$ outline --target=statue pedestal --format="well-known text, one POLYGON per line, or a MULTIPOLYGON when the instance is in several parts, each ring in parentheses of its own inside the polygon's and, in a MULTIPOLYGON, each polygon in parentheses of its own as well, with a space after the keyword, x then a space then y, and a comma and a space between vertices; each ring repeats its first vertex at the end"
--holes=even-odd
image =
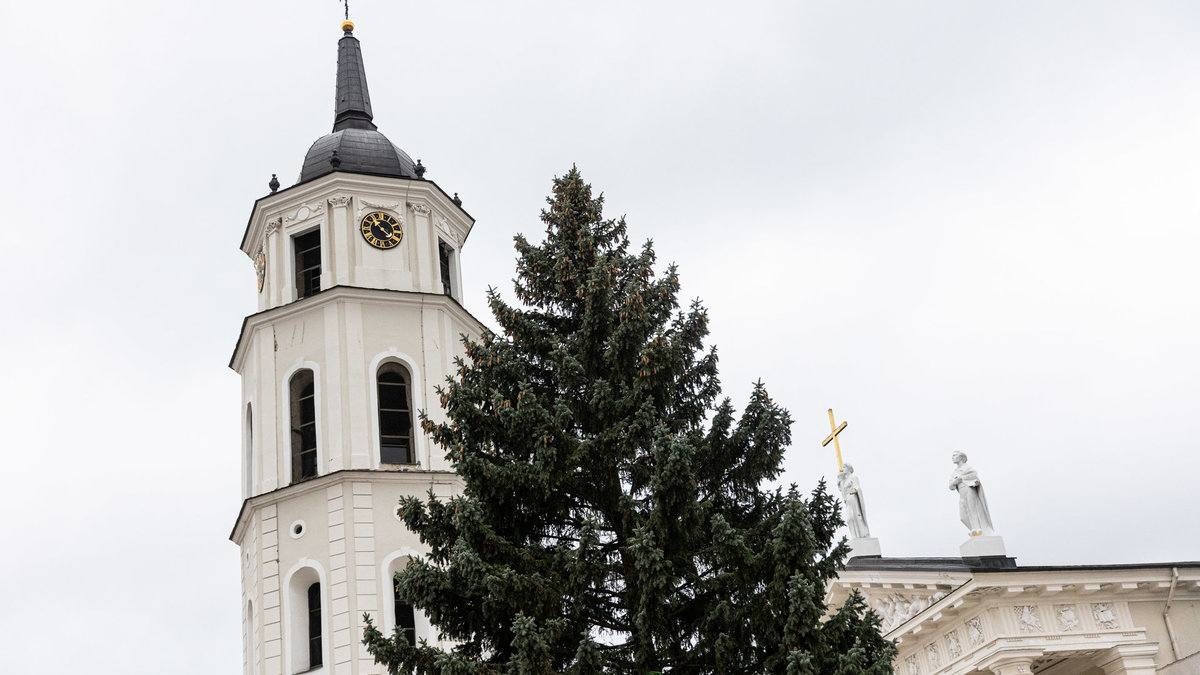
POLYGON ((874 537, 867 537, 863 538, 851 538, 848 543, 851 550, 848 558, 869 557, 881 557, 881 550, 879 540, 874 537))
POLYGON ((960 546, 960 551, 963 558, 976 558, 1006 556, 1006 551, 1002 537, 994 535, 992 536, 976 536, 969 539, 960 546))

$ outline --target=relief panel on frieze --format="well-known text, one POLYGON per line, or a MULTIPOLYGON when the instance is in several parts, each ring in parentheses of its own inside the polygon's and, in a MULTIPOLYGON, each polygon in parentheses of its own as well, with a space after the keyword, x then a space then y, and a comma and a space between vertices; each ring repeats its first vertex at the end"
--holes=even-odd
POLYGON ((1114 611, 1112 603, 1096 603, 1092 605, 1092 615, 1098 627, 1105 629, 1115 629, 1119 627, 1118 621, 1114 611))
POLYGON ((1058 629, 1063 632, 1069 632, 1078 629, 1080 623, 1074 605, 1056 605, 1054 612, 1058 629))
POLYGON ((965 627, 968 639, 972 647, 978 647, 985 643, 985 638, 981 618, 977 616, 970 619, 966 622, 965 627))
POLYGON ((961 641, 959 635, 958 629, 949 631, 945 636, 945 639, 950 660, 959 658, 963 652, 961 641))
POLYGON ((939 651, 936 643, 930 643, 925 650, 929 665, 932 670, 938 670, 941 666, 941 660, 939 651))
POLYGON ((1013 608, 1019 630, 1022 632, 1040 632, 1044 630, 1039 615, 1037 606, 1033 605, 1021 605, 1013 608))

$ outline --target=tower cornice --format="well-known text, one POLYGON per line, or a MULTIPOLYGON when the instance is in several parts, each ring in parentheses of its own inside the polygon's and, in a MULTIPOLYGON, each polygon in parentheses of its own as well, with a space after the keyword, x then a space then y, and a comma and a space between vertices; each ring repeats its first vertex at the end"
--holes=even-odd
POLYGON ((449 313, 464 324, 473 327, 477 333, 484 329, 483 324, 452 297, 444 294, 344 286, 334 286, 315 295, 284 305, 265 310, 246 317, 243 322, 235 348, 228 366, 237 372, 241 372, 248 336, 261 326, 324 306, 346 301, 375 302, 421 307, 438 307, 449 313))
POLYGON ((240 247, 248 257, 253 258, 257 251, 271 220, 282 216, 284 211, 299 204, 338 196, 343 191, 351 194, 384 192, 401 196, 411 204, 423 200, 430 206, 450 216, 452 220, 461 220, 465 228, 463 235, 464 245, 476 220, 459 205, 434 181, 422 179, 406 179, 340 171, 310 180, 262 197, 255 201, 244 232, 240 247))
POLYGON ((229 537, 232 542, 239 545, 250 522, 250 517, 256 510, 283 502, 304 494, 323 490, 335 484, 357 481, 369 481, 377 483, 394 483, 412 486, 411 494, 422 494, 438 486, 443 486, 456 491, 461 488, 461 480, 453 471, 418 469, 400 471, 355 469, 335 471, 315 478, 283 487, 245 499, 242 504, 229 537))

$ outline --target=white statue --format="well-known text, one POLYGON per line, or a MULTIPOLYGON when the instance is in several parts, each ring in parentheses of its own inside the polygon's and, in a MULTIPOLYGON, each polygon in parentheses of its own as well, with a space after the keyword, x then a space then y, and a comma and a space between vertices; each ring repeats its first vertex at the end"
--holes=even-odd
POLYGON ((949 489, 959 493, 960 521, 967 527, 972 537, 995 535, 983 488, 976 471, 967 464, 967 456, 961 452, 953 452, 952 459, 956 467, 949 483, 949 489))
POLYGON ((838 475, 838 485, 846 508, 844 513, 844 517, 852 538, 866 538, 870 536, 865 514, 865 507, 858 478, 853 474, 853 467, 849 464, 844 464, 843 469, 838 475))

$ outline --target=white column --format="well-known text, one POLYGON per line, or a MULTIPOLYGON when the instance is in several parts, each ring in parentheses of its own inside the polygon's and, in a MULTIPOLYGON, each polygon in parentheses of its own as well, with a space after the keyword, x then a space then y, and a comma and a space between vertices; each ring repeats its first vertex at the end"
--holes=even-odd
POLYGON ((437 275, 437 238, 433 231, 429 207, 423 204, 413 203, 412 208, 413 220, 411 229, 416 236, 413 242, 417 256, 417 266, 415 276, 415 291, 440 293, 440 282, 437 275))
POLYGON ((278 397, 277 373, 275 359, 275 334, 273 325, 269 324, 255 331, 251 339, 256 350, 255 370, 250 377, 257 377, 257 408, 255 412, 259 421, 255 432, 259 435, 256 461, 260 467, 254 491, 256 495, 277 489, 280 483, 280 471, 279 458, 286 450, 284 441, 291 437, 287 434, 288 424, 279 420, 283 407, 278 397))
POLYGON ((1093 658, 1093 662, 1104 671, 1105 675, 1154 675, 1158 669, 1154 660, 1159 648, 1157 642, 1131 645, 1120 645, 1109 649, 1093 658))
POLYGON ((332 281, 334 285, 347 285, 351 284, 350 273, 352 264, 350 258, 351 246, 353 241, 349 221, 349 212, 350 196, 339 195, 330 198, 329 221, 332 235, 329 239, 332 247, 331 256, 333 267, 332 281))
POLYGON ((375 467, 370 438, 370 417, 378 413, 370 407, 370 389, 374 374, 368 372, 367 357, 364 346, 364 331, 361 302, 348 300, 344 305, 343 328, 345 335, 345 387, 347 394, 343 423, 348 429, 348 441, 350 453, 350 469, 369 469, 375 467))
POLYGON ((325 352, 325 367, 322 372, 324 379, 324 387, 322 400, 323 410, 317 413, 324 416, 325 465, 318 470, 323 474, 344 469, 346 464, 343 445, 344 439, 343 426, 346 420, 343 408, 343 384, 342 375, 345 370, 345 362, 342 356, 342 338, 341 303, 327 304, 323 312, 325 352))
POLYGON ((269 294, 268 303, 270 307, 276 307, 294 298, 294 294, 289 298, 287 294, 292 285, 288 281, 288 275, 291 265, 285 243, 286 238, 282 233, 282 221, 281 216, 277 216, 266 223, 266 252, 267 266, 265 283, 269 294))

